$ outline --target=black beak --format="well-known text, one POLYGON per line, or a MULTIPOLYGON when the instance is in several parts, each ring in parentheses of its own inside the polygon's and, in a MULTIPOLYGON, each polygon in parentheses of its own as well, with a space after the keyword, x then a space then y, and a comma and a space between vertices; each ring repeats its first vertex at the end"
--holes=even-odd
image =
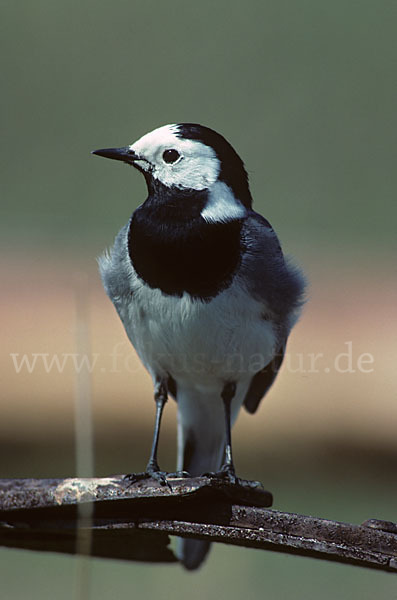
POLYGON ((114 148, 109 148, 96 150, 91 152, 93 154, 107 158, 121 161, 125 162, 129 164, 134 164, 134 161, 138 160, 139 156, 132 150, 128 147, 114 148))

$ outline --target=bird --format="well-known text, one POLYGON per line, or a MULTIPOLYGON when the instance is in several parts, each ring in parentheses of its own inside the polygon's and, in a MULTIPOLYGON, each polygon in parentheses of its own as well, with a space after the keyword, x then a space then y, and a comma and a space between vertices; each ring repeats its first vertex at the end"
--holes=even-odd
MULTIPOLYGON (((122 322, 128 337, 153 380, 156 415, 151 453, 146 470, 139 476, 152 478, 167 485, 167 473, 160 469, 157 455, 161 418, 169 395, 176 400, 178 414, 177 471, 195 477, 207 473, 236 485, 244 485, 244 481, 237 477, 232 454, 231 429, 242 406, 252 415, 275 380, 284 358, 288 335, 299 317, 305 298, 305 280, 301 270, 285 257, 274 229, 264 217, 253 210, 247 171, 241 158, 225 137, 208 127, 195 123, 180 123, 160 126, 128 146, 95 150, 92 154, 122 162, 134 167, 145 177, 148 195, 116 237, 113 247, 99 258, 99 270, 104 287, 122 322)), ((179 542, 178 556, 184 567, 191 570, 199 567, 208 552, 209 542, 185 538, 179 542)))

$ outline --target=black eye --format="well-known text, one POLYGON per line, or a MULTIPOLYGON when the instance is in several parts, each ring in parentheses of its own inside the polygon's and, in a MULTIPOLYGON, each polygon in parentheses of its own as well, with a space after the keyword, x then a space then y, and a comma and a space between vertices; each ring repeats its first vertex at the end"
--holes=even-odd
POLYGON ((177 150, 173 149, 169 149, 164 151, 163 156, 163 160, 167 163, 173 163, 177 161, 180 156, 179 152, 177 150))

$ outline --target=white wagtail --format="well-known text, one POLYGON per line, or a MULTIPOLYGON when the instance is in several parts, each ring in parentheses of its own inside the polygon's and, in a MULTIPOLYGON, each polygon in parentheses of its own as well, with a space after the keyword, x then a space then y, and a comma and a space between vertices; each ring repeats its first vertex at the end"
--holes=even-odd
MULTIPOLYGON (((267 219, 252 210, 252 199, 243 162, 225 138, 209 128, 197 124, 184 123, 163 126, 145 135, 129 147, 95 150, 94 154, 124 162, 135 167, 144 175, 148 190, 148 197, 118 234, 112 250, 100 258, 100 272, 104 286, 122 321, 128 336, 153 380, 155 392, 156 418, 152 450, 145 474, 165 483, 167 474, 160 470, 156 459, 161 417, 168 393, 176 399, 178 407, 178 470, 188 472, 194 477, 209 471, 238 484, 232 457, 231 428, 242 405, 251 413, 255 412, 262 398, 273 383, 282 362, 289 332, 299 316, 304 286, 302 274, 285 260, 277 237, 267 219)), ((187 568, 197 568, 205 555, 208 543, 185 539, 181 544, 180 557, 187 568)))

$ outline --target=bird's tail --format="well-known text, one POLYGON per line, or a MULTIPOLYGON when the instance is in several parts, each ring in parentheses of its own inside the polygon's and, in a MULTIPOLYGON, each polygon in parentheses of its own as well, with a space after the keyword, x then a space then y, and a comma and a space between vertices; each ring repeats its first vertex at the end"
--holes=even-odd
MULTIPOLYGON (((203 395, 197 396, 191 393, 187 394, 178 389, 177 401, 178 405, 178 470, 186 470, 194 477, 199 476, 207 472, 220 470, 224 453, 225 440, 224 412, 222 402, 219 396, 214 398, 209 393, 203 401, 203 395)), ((180 560, 186 569, 193 570, 199 567, 209 551, 210 543, 206 541, 191 539, 179 539, 177 553, 180 560)))

